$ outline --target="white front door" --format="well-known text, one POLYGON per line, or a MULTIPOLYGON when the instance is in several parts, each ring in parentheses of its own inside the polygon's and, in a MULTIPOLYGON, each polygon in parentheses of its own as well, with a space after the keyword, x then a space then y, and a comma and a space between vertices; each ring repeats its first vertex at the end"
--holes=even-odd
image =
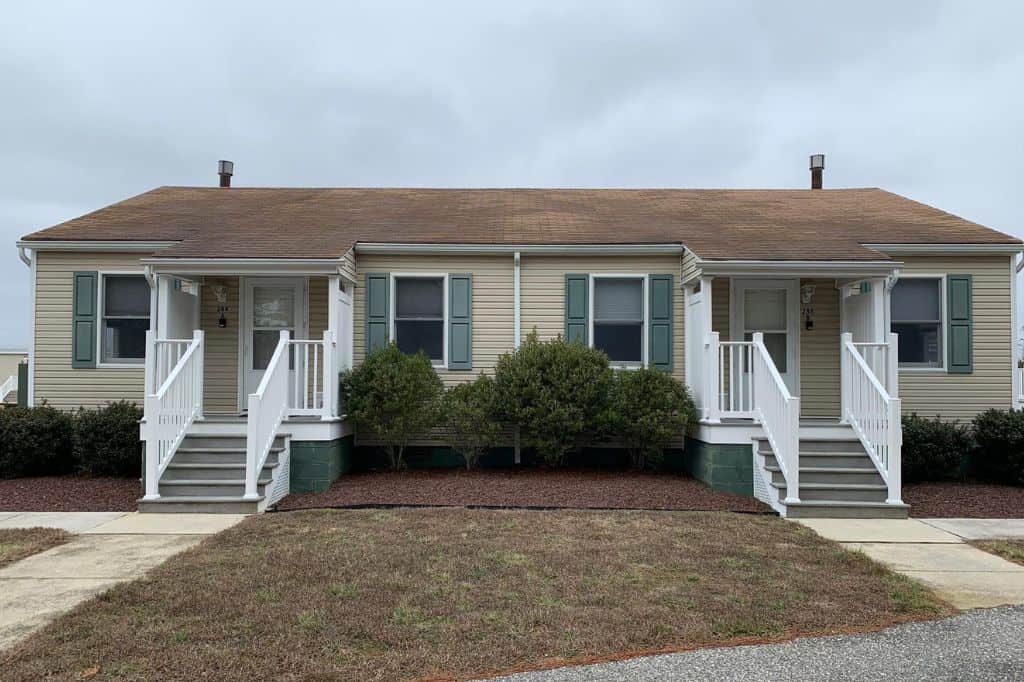
POLYGON ((751 340, 754 332, 763 332, 765 346, 792 395, 799 396, 799 280, 751 280, 733 279, 731 293, 731 336, 733 340, 751 340))
MULTIPOLYGON (((242 339, 242 394, 240 398, 242 410, 246 408, 248 395, 256 391, 278 343, 282 329, 291 332, 291 338, 306 338, 306 284, 304 278, 247 278, 244 285, 242 339)), ((293 384, 295 379, 294 353, 289 358, 293 384)))

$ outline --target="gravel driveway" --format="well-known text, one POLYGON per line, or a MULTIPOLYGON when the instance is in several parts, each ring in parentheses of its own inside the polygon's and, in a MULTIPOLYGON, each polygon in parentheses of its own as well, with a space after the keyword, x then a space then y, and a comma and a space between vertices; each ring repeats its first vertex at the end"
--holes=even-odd
POLYGON ((800 639, 780 644, 711 649, 635 659, 620 662, 536 672, 497 678, 503 682, 591 682, 611 680, 653 682, 691 680, 898 680, 904 682, 946 679, 967 680, 1024 680, 1024 605, 984 610, 975 610, 944 620, 904 625, 871 634, 800 639))

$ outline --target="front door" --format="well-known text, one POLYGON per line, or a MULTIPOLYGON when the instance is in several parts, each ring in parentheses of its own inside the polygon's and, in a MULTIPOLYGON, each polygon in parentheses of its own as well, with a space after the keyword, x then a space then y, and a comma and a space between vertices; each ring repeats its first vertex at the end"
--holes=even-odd
POLYGON ((798 355, 799 333, 799 280, 732 280, 731 339, 750 341, 754 332, 763 332, 765 346, 792 396, 799 396, 799 370, 798 355))
MULTIPOLYGON (((282 330, 290 331, 292 338, 306 338, 306 289, 305 280, 300 278, 247 278, 245 282, 242 339, 242 378, 243 390, 240 397, 242 410, 246 407, 249 395, 256 391, 277 346, 282 330)), ((293 384, 295 379, 294 354, 289 359, 293 384)))

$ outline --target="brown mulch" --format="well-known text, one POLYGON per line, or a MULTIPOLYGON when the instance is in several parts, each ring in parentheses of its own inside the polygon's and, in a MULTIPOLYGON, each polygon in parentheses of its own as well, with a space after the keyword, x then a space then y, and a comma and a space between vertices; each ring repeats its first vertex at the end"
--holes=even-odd
POLYGON ((0 480, 0 511, 135 511, 136 501, 142 496, 141 483, 135 478, 68 476, 35 477, 0 480))
POLYGON ((903 501, 910 505, 910 515, 914 517, 961 518, 1024 518, 1024 487, 1006 486, 1002 485, 964 482, 928 482, 903 486, 903 501))
POLYGON ((679 474, 606 471, 544 470, 489 470, 470 471, 456 470, 410 470, 399 472, 374 472, 343 475, 326 491, 319 493, 298 493, 290 495, 277 505, 278 510, 383 505, 469 506, 491 507, 615 509, 641 509, 660 510, 770 512, 768 507, 752 497, 716 491, 691 477, 679 474))

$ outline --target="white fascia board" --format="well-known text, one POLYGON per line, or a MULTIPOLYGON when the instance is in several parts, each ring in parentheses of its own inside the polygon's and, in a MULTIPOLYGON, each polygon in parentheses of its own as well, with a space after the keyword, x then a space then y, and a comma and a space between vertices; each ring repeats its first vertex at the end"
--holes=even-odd
POLYGON ((1024 244, 1019 243, 985 244, 932 243, 926 244, 863 244, 863 246, 889 254, 950 255, 1014 254, 1024 251, 1024 244))
POLYGON ((156 257, 141 259, 143 265, 152 267, 153 273, 179 275, 225 275, 229 274, 252 275, 339 275, 340 259, 257 258, 162 258, 156 257))
POLYGON ((887 276, 900 268, 904 263, 897 261, 842 261, 838 260, 800 261, 792 261, 714 260, 698 260, 699 273, 703 275, 777 276, 783 274, 823 277, 852 276, 887 276))
POLYGON ((152 252, 178 244, 178 241, 134 241, 122 240, 118 241, 50 240, 20 240, 16 242, 16 246, 34 251, 93 251, 152 252))
POLYGON ((512 255, 517 252, 524 255, 674 255, 683 253, 682 243, 642 244, 504 244, 414 244, 392 243, 357 243, 355 249, 357 254, 404 254, 413 255, 420 254, 443 255, 482 255, 505 254, 512 255))

